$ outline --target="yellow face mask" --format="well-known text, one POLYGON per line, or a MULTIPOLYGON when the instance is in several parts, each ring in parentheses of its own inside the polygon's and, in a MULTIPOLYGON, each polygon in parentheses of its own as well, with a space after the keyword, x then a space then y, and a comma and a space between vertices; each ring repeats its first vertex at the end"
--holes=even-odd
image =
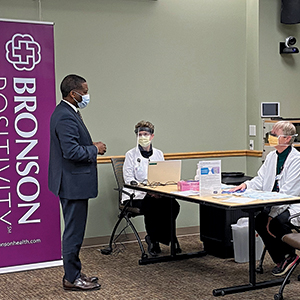
POLYGON ((268 139, 269 145, 274 147, 278 145, 278 137, 277 137, 270 135, 269 135, 268 139))
POLYGON ((144 148, 145 148, 150 145, 151 142, 150 137, 151 136, 140 136, 138 139, 138 143, 144 148))

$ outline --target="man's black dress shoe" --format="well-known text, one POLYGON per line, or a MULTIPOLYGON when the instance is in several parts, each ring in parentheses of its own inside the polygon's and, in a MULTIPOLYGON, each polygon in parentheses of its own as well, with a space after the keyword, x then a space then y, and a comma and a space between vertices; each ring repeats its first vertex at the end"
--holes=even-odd
POLYGON ((90 282, 86 281, 79 277, 73 282, 75 283, 71 283, 65 279, 63 279, 63 287, 65 290, 74 291, 86 291, 99 290, 101 286, 98 283, 94 282, 90 282))
POLYGON ((154 248, 154 244, 152 243, 149 235, 146 235, 145 238, 145 240, 148 246, 148 252, 151 256, 156 257, 158 254, 155 252, 154 248))
POLYGON ((98 281, 98 277, 94 276, 89 277, 83 273, 81 273, 80 278, 88 282, 96 282, 98 281))

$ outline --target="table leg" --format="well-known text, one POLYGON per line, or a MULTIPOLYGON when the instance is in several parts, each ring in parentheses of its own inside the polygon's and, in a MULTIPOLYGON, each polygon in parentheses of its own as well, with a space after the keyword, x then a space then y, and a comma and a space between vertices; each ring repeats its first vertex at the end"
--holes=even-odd
POLYGON ((255 233, 255 217, 254 212, 255 211, 252 210, 248 211, 249 217, 248 229, 249 245, 249 281, 254 287, 256 284, 256 274, 255 270, 256 258, 256 252, 255 233))
POLYGON ((171 220, 171 243, 170 248, 171 256, 176 256, 176 244, 175 246, 176 238, 176 221, 174 217, 173 210, 173 201, 175 201, 175 198, 170 198, 171 220))

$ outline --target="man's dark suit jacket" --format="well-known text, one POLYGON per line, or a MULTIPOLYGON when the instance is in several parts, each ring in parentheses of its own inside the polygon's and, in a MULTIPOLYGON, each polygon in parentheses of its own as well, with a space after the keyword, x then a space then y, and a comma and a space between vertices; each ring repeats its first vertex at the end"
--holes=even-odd
POLYGON ((71 106, 63 101, 57 106, 51 117, 50 126, 50 153, 48 177, 48 186, 50 191, 62 198, 74 200, 79 199, 86 199, 96 197, 98 193, 97 166, 97 147, 93 145, 91 137, 86 127, 80 117, 71 106))

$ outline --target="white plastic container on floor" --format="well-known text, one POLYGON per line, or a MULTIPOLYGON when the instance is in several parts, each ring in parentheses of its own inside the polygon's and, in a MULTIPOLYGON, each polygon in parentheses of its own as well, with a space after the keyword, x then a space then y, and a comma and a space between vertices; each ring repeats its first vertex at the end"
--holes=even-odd
MULTIPOLYGON (((249 260, 249 249, 248 226, 248 218, 240 218, 237 222, 237 224, 233 224, 231 225, 232 229, 233 243, 234 251, 234 256, 235 260, 237 263, 241 263, 248 262, 249 260)), ((255 238, 256 244, 256 260, 259 260, 261 256, 264 247, 263 242, 261 238, 257 233, 255 238)))

